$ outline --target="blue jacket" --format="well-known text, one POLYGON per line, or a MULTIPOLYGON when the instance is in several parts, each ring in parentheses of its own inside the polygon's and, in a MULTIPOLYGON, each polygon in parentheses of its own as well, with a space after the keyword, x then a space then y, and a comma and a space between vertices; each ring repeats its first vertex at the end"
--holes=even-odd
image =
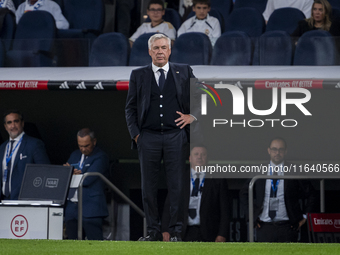
MULTIPOLYGON (((106 199, 104 191, 104 184, 100 177, 87 177, 83 183, 83 217, 91 218, 92 217, 106 217, 108 213, 106 202, 106 199)), ((81 173, 94 172, 98 172, 104 175, 107 175, 109 167, 109 159, 106 153, 97 147, 95 147, 92 153, 88 158, 84 160, 84 165, 81 173)), ((67 162, 70 164, 76 164, 80 161, 82 153, 78 149, 71 154, 71 155, 67 162)), ((66 205, 65 214, 65 220, 71 220, 76 213, 73 206, 69 206, 70 202, 68 201, 66 205)))
MULTIPOLYGON (((14 200, 18 199, 22 182, 23 177, 27 163, 44 164, 50 164, 50 162, 45 149, 44 143, 40 140, 29 136, 24 133, 23 139, 17 152, 15 160, 13 166, 11 182, 11 190, 10 199, 14 200)), ((0 147, 0 155, 1 159, 0 164, 0 173, 2 173, 2 162, 5 155, 6 149, 8 143, 7 139, 0 147)), ((0 190, 2 190, 2 181, 0 181, 0 190)))

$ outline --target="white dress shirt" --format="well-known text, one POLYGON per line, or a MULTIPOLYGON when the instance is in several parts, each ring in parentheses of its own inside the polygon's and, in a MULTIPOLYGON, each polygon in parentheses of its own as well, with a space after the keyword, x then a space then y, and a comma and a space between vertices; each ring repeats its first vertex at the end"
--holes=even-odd
POLYGON ((166 63, 163 67, 159 67, 155 65, 152 62, 152 69, 154 73, 154 75, 157 85, 159 85, 159 81, 160 75, 161 74, 158 70, 162 68, 164 70, 165 80, 166 80, 168 72, 169 72, 169 63, 166 63))
POLYGON ((200 190, 201 186, 204 187, 204 182, 202 183, 205 177, 205 173, 200 173, 191 168, 190 188, 190 194, 189 205, 189 209, 193 209, 196 208, 196 216, 193 220, 189 215, 188 218, 188 225, 191 226, 196 225, 200 225, 200 209, 202 193, 200 190), (197 178, 199 178, 198 196, 197 197, 191 196, 193 188, 192 178, 194 180, 197 178))
MULTIPOLYGON (((277 192, 276 196, 279 200, 279 203, 278 210, 275 217, 272 221, 282 221, 289 220, 288 215, 286 209, 284 197, 284 180, 282 179, 281 178, 277 188, 277 192)), ((272 188, 271 183, 272 183, 271 179, 267 179, 266 182, 265 191, 265 195, 263 203, 263 208, 262 212, 259 216, 260 220, 264 222, 272 222, 271 218, 269 216, 269 203, 270 193, 272 188)), ((275 167, 275 166, 279 167, 280 171, 276 173, 278 174, 276 175, 282 176, 284 175, 284 171, 283 173, 282 168, 284 166, 284 162, 278 165, 276 165, 272 162, 270 162, 269 167, 271 166, 275 167)), ((267 175, 271 175, 271 171, 268 171, 267 175)), ((274 183, 277 180, 273 180, 274 183)))
MULTIPOLYGON (((16 156, 21 144, 18 145, 18 143, 25 133, 26 132, 22 132, 19 136, 12 140, 16 141, 13 144, 12 151, 15 147, 15 151, 13 153, 11 160, 11 169, 7 170, 11 172, 7 173, 8 174, 10 174, 9 179, 9 191, 11 194, 11 183, 12 171, 14 163, 16 156), (19 145, 18 146, 18 147, 15 146, 19 145)), ((2 188, 2 193, 5 194, 5 186, 6 180, 4 180, 4 174, 6 170, 7 166, 6 165, 6 154, 9 153, 10 145, 12 139, 10 138, 9 137, 9 141, 6 147, 6 149, 4 153, 2 164, 2 179, 3 183, 2 188)))

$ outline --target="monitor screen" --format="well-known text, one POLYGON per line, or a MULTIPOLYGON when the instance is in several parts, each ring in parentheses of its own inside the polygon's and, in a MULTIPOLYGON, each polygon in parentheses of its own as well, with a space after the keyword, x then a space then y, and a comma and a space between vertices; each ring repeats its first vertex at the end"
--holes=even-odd
POLYGON ((53 203, 62 205, 65 203, 69 186, 73 171, 73 167, 71 166, 49 165, 27 164, 19 196, 19 200, 48 200, 53 201, 53 203))

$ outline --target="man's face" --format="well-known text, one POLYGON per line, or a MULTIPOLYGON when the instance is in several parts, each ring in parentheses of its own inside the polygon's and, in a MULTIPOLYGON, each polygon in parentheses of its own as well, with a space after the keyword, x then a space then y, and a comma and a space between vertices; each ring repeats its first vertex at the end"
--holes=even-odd
POLYGON ((161 5, 159 4, 151 4, 148 10, 147 9, 147 14, 152 22, 157 23, 162 21, 162 18, 165 13, 165 11, 161 5))
POLYGON ((284 160, 286 153, 287 155, 287 150, 283 141, 281 140, 273 140, 269 148, 268 149, 268 153, 270 156, 271 161, 276 165, 280 164, 284 160))
POLYGON ((4 126, 9 135, 11 139, 14 139, 20 135, 23 131, 24 125, 24 121, 21 120, 19 115, 15 113, 9 113, 5 118, 5 122, 4 126))
POLYGON ((195 170, 196 170, 196 166, 204 166, 207 164, 208 158, 207 150, 203 147, 194 147, 191 151, 189 158, 189 162, 191 163, 191 167, 195 170))
POLYGON ((88 135, 84 137, 81 137, 77 136, 78 145, 80 152, 86 156, 90 155, 92 152, 96 144, 96 139, 90 139, 92 138, 88 135))
POLYGON ((197 18, 200 19, 205 19, 207 16, 208 12, 210 12, 211 8, 206 4, 201 4, 200 3, 196 4, 196 5, 192 7, 194 12, 195 12, 197 18))
POLYGON ((157 40, 155 40, 151 46, 151 51, 149 48, 149 55, 151 56, 153 64, 159 67, 163 67, 168 61, 169 57, 171 53, 171 48, 170 50, 169 45, 167 39, 163 38, 157 40))

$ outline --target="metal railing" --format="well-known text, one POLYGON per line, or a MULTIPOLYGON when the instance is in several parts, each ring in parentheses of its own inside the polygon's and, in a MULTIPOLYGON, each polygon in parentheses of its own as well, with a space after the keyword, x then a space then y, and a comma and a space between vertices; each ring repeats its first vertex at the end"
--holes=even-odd
POLYGON ((320 179, 320 211, 323 213, 325 210, 325 194, 324 187, 325 189, 324 183, 324 179, 340 179, 340 177, 328 176, 277 176, 267 175, 265 176, 259 175, 252 178, 249 184, 249 194, 248 198, 249 210, 249 242, 254 242, 254 233, 253 229, 254 223, 253 210, 254 212, 253 203, 253 189, 255 182, 259 179, 295 179, 293 180, 300 179, 320 179))
POLYGON ((104 176, 100 173, 96 172, 90 172, 84 174, 79 184, 78 191, 78 240, 82 240, 82 215, 83 215, 82 211, 83 207, 82 208, 83 200, 83 183, 85 179, 86 178, 90 176, 97 176, 99 177, 118 195, 134 209, 137 213, 143 217, 143 236, 147 236, 146 220, 144 212, 132 201, 114 185, 104 176))

